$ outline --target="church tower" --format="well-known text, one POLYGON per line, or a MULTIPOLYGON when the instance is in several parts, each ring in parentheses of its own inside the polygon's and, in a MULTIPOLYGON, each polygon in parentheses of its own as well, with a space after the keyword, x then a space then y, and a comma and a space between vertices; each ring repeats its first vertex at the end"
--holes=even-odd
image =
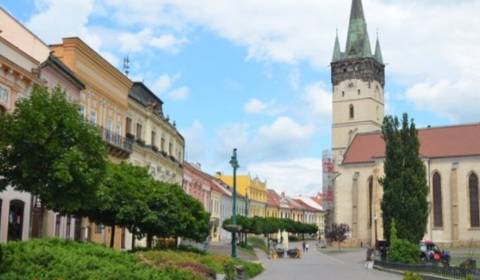
POLYGON ((345 51, 341 51, 338 33, 336 38, 331 66, 331 75, 333 87, 333 114, 332 149, 337 162, 341 162, 344 153, 354 136, 358 133, 377 131, 381 129, 384 115, 384 100, 385 68, 378 38, 376 44, 375 51, 372 55, 371 47, 361 0, 352 0, 352 4, 347 41, 345 51))

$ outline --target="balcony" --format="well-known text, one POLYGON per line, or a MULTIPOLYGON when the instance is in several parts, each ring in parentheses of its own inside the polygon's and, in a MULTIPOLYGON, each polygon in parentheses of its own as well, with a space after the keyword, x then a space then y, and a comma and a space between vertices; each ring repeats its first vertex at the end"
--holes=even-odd
POLYGON ((108 144, 108 150, 109 154, 115 157, 122 159, 127 159, 132 152, 132 141, 117 134, 110 130, 103 127, 98 127, 104 141, 108 144))

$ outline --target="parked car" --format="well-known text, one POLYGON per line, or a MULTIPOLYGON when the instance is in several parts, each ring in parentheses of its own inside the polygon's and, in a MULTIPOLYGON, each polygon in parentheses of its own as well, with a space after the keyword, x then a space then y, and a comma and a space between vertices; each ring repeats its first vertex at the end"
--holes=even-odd
POLYGON ((442 263, 444 266, 448 266, 450 262, 450 255, 448 251, 443 251, 434 243, 430 241, 425 241, 420 243, 420 252, 421 250, 420 257, 421 261, 426 262, 442 263))
POLYGON ((380 256, 381 256, 381 260, 385 261, 387 257, 387 253, 388 251, 389 245, 387 240, 378 240, 375 245, 375 249, 378 251, 380 256))

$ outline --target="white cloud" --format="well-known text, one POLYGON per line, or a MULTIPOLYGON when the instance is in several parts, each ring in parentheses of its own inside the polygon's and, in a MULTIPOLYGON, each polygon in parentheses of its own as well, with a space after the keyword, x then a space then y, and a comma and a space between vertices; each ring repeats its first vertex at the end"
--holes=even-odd
POLYGON ((244 123, 237 123, 229 124, 217 131, 217 136, 219 143, 215 143, 217 150, 217 157, 224 158, 230 154, 233 148, 238 148, 242 155, 244 163, 248 163, 258 161, 286 159, 294 157, 305 151, 309 146, 315 130, 313 126, 308 124, 304 125, 299 123, 288 117, 282 116, 276 118, 274 122, 257 128, 253 128, 244 123))
POLYGON ((251 114, 256 114, 264 112, 267 108, 268 106, 267 104, 255 98, 253 98, 248 101, 248 102, 244 107, 244 111, 251 114))
POLYGON ((199 120, 195 120, 190 127, 181 130, 186 142, 186 160, 194 162, 202 159, 205 155, 206 150, 205 135, 205 130, 203 125, 199 120))
POLYGON ((263 178, 267 179, 267 184, 269 188, 272 188, 279 192, 284 192, 288 195, 292 196, 305 195, 314 195, 322 190, 322 160, 315 158, 299 158, 297 159, 282 161, 268 161, 249 164, 247 168, 251 174, 258 174, 263 178))
POLYGON ((332 112, 332 94, 330 90, 326 88, 325 84, 321 82, 317 82, 306 86, 304 92, 304 98, 311 110, 314 115, 324 117, 330 117, 332 112))
POLYGON ((153 83, 153 87, 154 91, 158 94, 160 94, 170 89, 175 82, 182 76, 178 73, 174 75, 164 74, 160 75, 153 83))
POLYGON ((121 32, 121 33, 117 35, 118 40, 120 43, 120 50, 123 52, 139 52, 144 50, 144 45, 150 40, 151 40, 152 33, 150 29, 145 29, 136 33, 126 32, 121 32))
POLYGON ((38 12, 29 19, 26 24, 28 28, 48 43, 59 43, 62 37, 80 37, 94 49, 98 51, 102 45, 102 41, 100 37, 89 30, 87 26, 89 19, 94 7, 94 0, 71 0, 67 1, 49 0, 36 0, 35 2, 38 12))
POLYGON ((182 86, 182 87, 175 89, 167 93, 167 97, 172 100, 177 101, 184 100, 188 97, 190 89, 186 86, 182 86))
POLYGON ((162 49, 171 53, 178 53, 180 47, 184 45, 187 41, 186 39, 182 38, 178 38, 171 34, 165 34, 160 36, 152 38, 149 44, 154 47, 161 49, 162 49))
POLYGON ((286 142, 292 142, 303 141, 309 139, 313 134, 315 130, 312 125, 302 125, 296 122, 290 118, 282 116, 278 118, 270 125, 266 125, 259 128, 259 135, 262 140, 266 140, 272 142, 270 143, 278 142, 286 144, 286 142))
POLYGON ((440 116, 445 117, 453 121, 479 121, 478 108, 480 101, 480 95, 478 91, 478 78, 476 81, 470 80, 460 80, 456 81, 446 80, 442 80, 434 82, 424 82, 416 84, 409 88, 405 94, 407 100, 415 104, 417 108, 430 111, 440 116))

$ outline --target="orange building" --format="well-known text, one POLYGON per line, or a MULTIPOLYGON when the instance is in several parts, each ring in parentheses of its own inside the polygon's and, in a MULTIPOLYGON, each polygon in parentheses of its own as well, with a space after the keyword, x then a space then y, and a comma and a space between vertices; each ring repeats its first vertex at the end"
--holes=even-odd
MULTIPOLYGON (((82 113, 86 119, 99 128, 103 138, 108 145, 109 159, 114 162, 120 162, 128 158, 132 150, 132 144, 124 138, 128 105, 128 95, 133 82, 79 38, 64 38, 61 44, 51 45, 51 49, 60 60, 71 69, 74 74, 83 82, 85 88, 82 92, 79 103, 82 113)), ((83 221, 82 226, 82 237, 99 243, 110 244, 111 228, 83 221)), ((115 248, 125 248, 127 245, 125 240, 126 230, 117 227, 115 234, 116 238, 115 243, 115 248)))

